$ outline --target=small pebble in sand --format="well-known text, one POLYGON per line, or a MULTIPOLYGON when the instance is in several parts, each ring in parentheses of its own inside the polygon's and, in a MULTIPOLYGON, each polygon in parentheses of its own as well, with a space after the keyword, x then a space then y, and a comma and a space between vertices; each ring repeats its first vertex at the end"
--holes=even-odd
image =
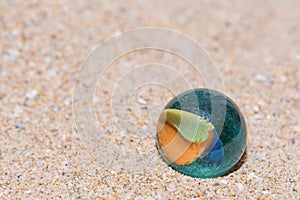
POLYGON ((262 119, 263 117, 259 114, 255 114, 253 117, 253 119, 258 120, 262 119))
POLYGON ((254 79, 255 81, 262 82, 266 81, 266 77, 260 74, 257 74, 254 79))
POLYGON ((221 180, 220 183, 225 185, 228 184, 228 181, 224 180, 221 180))
POLYGON ((138 98, 137 102, 140 104, 144 105, 148 102, 143 98, 138 98))
POLYGON ((177 21, 181 24, 185 24, 187 21, 187 20, 186 16, 182 15, 181 15, 177 17, 177 21))
POLYGON ((33 90, 30 91, 26 93, 25 97, 29 99, 34 99, 37 95, 38 97, 39 92, 38 94, 38 91, 33 89, 33 90))
POLYGON ((283 83, 284 83, 289 79, 285 76, 283 75, 279 77, 279 80, 283 83))
POLYGON ((99 102, 99 98, 95 96, 94 95, 93 101, 94 99, 94 103, 95 103, 99 102))
POLYGON ((7 76, 7 72, 4 70, 2 70, 1 76, 4 78, 7 76))
POLYGON ((249 179, 259 178, 254 174, 256 173, 251 172, 248 176, 248 180, 249 179))
POLYGON ((113 121, 117 123, 119 121, 119 117, 115 117, 114 116, 113 121))
POLYGON ((121 37, 122 33, 121 31, 117 30, 114 35, 115 35, 115 36, 117 39, 121 37))
POLYGON ((64 104, 65 106, 69 106, 71 102, 69 101, 71 100, 68 99, 64 100, 64 104))
POLYGON ((120 131, 120 134, 122 137, 127 136, 127 132, 125 131, 120 131))
POLYGON ((17 105, 14 110, 13 117, 16 118, 14 117, 19 117, 21 113, 22 115, 23 111, 22 107, 17 105))
POLYGON ((243 184, 239 183, 237 183, 238 189, 241 191, 245 190, 244 189, 244 188, 243 184))
POLYGON ((258 113, 259 112, 259 108, 256 104, 254 107, 253 105, 253 109, 254 113, 258 113))

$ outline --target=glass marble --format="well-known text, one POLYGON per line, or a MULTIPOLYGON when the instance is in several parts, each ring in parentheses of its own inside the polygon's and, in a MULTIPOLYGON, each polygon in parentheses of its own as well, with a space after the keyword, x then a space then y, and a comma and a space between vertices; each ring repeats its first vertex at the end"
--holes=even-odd
POLYGON ((192 177, 205 178, 209 178, 221 176, 229 172, 238 162, 241 158, 246 148, 246 138, 247 134, 245 120, 238 107, 230 98, 217 91, 202 88, 198 88, 184 92, 173 98, 165 107, 160 115, 157 126, 157 148, 165 162, 175 170, 181 173, 192 177))

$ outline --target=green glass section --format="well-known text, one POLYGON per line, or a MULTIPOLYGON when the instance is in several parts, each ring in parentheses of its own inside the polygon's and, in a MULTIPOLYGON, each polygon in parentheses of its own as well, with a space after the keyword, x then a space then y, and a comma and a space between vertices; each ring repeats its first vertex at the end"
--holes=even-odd
MULTIPOLYGON (((165 110, 173 109, 180 110, 199 116, 199 119, 205 119, 214 126, 215 141, 212 142, 212 147, 204 155, 206 156, 201 156, 192 163, 185 165, 177 165, 168 161, 161 148, 159 142, 157 142, 158 149, 161 154, 163 159, 175 170, 179 171, 181 173, 194 177, 206 178, 217 177, 225 174, 231 170, 238 162, 244 153, 246 146, 246 138, 247 134, 245 121, 238 107, 231 99, 219 92, 207 89, 193 89, 180 94, 173 99, 166 105, 165 110)), ((183 118, 187 115, 181 115, 181 120, 188 120, 183 118)), ((197 133, 188 133, 191 135, 197 135, 197 133)))

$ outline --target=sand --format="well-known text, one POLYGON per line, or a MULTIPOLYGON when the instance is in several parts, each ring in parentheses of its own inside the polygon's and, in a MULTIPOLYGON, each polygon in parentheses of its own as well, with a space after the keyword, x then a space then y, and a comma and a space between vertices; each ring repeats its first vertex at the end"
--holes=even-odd
MULTIPOLYGON (((208 199, 300 199, 300 19, 300 1, 234 1, 166 1, 162 3, 158 1, 130 1, 121 3, 117 1, 18 1, 2 0, 0 4, 0 144, 0 199, 181 199, 185 198, 208 199), (199 42, 205 48, 220 72, 225 89, 224 93, 232 98, 239 106, 245 117, 248 129, 247 150, 237 168, 232 172, 222 177, 210 179, 196 179, 178 173, 167 166, 158 155, 155 146, 155 118, 149 118, 149 113, 155 117, 173 94, 159 87, 150 88, 139 91, 136 100, 129 107, 137 112, 136 118, 117 117, 110 112, 111 107, 105 107, 109 102, 110 87, 116 85, 119 75, 129 70, 131 65, 139 64, 153 56, 154 60, 159 61, 165 58, 163 53, 142 51, 136 56, 129 56, 115 63, 106 76, 107 89, 100 88, 96 95, 98 100, 99 125, 105 132, 106 139, 122 149, 128 149, 141 155, 152 155, 157 156, 149 164, 140 170, 129 170, 113 168, 105 165, 89 151, 75 125, 72 109, 72 96, 76 76, 89 53, 100 42, 113 35, 119 35, 123 31, 148 26, 168 28, 182 32, 199 42), (116 124, 129 127, 127 132, 120 128, 116 124), (144 135, 136 136, 137 131, 144 135)), ((193 85, 199 87, 203 86, 182 64, 178 68, 193 85)), ((165 63, 176 65, 181 63, 169 56, 165 63)), ((106 157, 114 158, 113 154, 106 157)))

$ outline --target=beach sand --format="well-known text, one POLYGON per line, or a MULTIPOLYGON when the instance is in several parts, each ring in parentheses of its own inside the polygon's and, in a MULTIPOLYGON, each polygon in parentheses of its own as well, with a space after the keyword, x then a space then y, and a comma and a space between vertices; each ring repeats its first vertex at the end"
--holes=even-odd
MULTIPOLYGON (((0 4, 0 140, 0 199, 184 199, 300 199, 300 193, 300 14, 300 1, 295 1, 176 1, 129 1, 125 2, 102 0, 78 1, 18 1, 2 0, 0 4), (139 64, 151 57, 158 62, 165 57, 156 52, 139 51, 137 56, 130 56, 114 64, 106 76, 108 87, 100 88, 97 94, 99 124, 105 132, 108 140, 116 146, 144 155, 158 156, 149 165, 131 164, 136 167, 142 165, 140 170, 135 169, 131 171, 109 167, 97 160, 83 141, 73 119, 72 104, 73 89, 77 74, 88 55, 100 42, 113 35, 119 35, 124 31, 143 27, 157 27, 173 29, 188 35, 202 45, 215 63, 224 83, 224 93, 232 98, 239 106, 246 120, 248 130, 247 149, 245 154, 236 169, 225 176, 209 179, 192 178, 181 174, 168 167, 159 156, 155 146, 155 118, 149 118, 149 111, 155 117, 173 95, 161 87, 150 88, 139 91, 137 100, 130 107, 138 112, 135 117, 115 117, 109 108, 110 92, 118 82, 119 75, 128 71, 130 66, 139 64), (123 126, 131 128, 126 133, 123 126)), ((186 79, 190 80, 196 87, 204 86, 182 65, 178 68, 186 79)), ((169 56, 166 62, 175 65, 180 64, 169 56)), ((149 76, 145 72, 140 78, 149 76)), ((115 158, 108 153, 107 157, 115 158)), ((124 112, 119 115, 126 116, 124 112)))

